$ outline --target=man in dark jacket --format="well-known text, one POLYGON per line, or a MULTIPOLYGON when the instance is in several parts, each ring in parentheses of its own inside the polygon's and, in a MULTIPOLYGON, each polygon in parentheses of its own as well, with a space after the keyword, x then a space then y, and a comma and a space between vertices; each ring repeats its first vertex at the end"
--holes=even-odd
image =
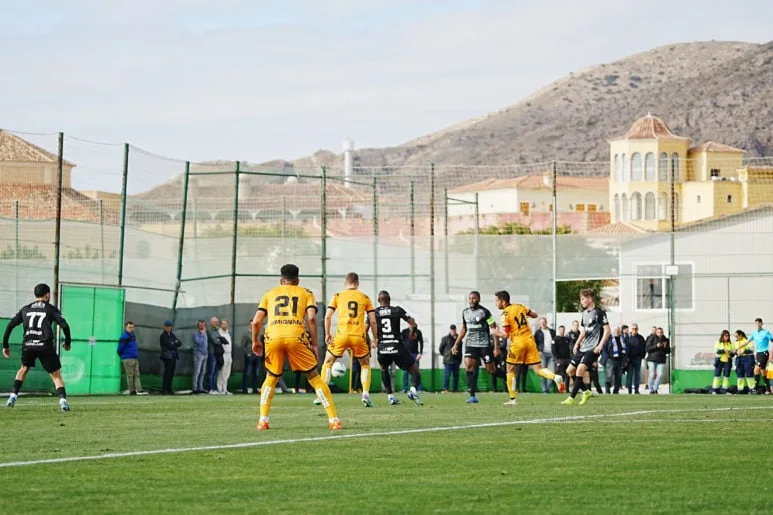
POLYGON ((450 325, 449 333, 442 338, 439 347, 439 352, 443 357, 444 370, 443 393, 448 393, 450 380, 453 376, 453 392, 458 392, 459 377, 461 362, 461 354, 454 354, 452 352, 457 336, 457 330, 455 324, 450 325))
MULTIPOLYGON (((424 343, 422 331, 414 327, 404 329, 401 333, 405 349, 409 352, 414 359, 418 368, 423 351, 424 343)), ((403 373, 403 393, 407 393, 409 384, 410 374, 406 373, 403 373)))
POLYGON ((206 331, 208 347, 207 372, 207 386, 209 394, 213 395, 217 393, 216 383, 215 379, 218 371, 217 355, 222 354, 222 345, 220 341, 219 329, 220 323, 217 317, 210 318, 210 324, 206 331))
POLYGON ((649 388, 650 394, 657 394, 659 386, 663 376, 667 356, 671 351, 669 339, 665 336, 662 328, 658 326, 654 337, 648 340, 646 345, 647 359, 647 363, 649 371, 649 388))
MULTIPOLYGON (((545 317, 540 317, 539 321, 539 325, 537 329, 534 333, 534 337, 541 359, 541 366, 551 370, 555 369, 554 359, 552 353, 552 346, 556 335, 555 330, 549 327, 545 317)), ((541 385, 543 393, 550 393, 554 381, 541 378, 541 385)))
POLYGON ((178 350, 182 344, 172 331, 173 327, 173 321, 167 320, 164 324, 163 332, 160 335, 159 340, 161 351, 160 357, 164 365, 162 384, 162 395, 169 395, 174 394, 172 384, 175 372, 176 364, 178 357, 178 350))
POLYGON ((562 325, 558 327, 558 332, 554 339, 551 351, 556 363, 556 373, 562 377, 565 385, 569 385, 569 377, 566 371, 570 363, 572 347, 570 338, 565 335, 565 327, 562 325))
POLYGON ((640 394, 639 389, 641 382, 641 369, 642 361, 645 355, 646 342, 643 336, 639 332, 637 324, 631 324, 631 332, 628 341, 628 370, 626 376, 626 384, 629 395, 630 393, 640 394))
POLYGON ((608 340, 602 352, 606 355, 605 369, 606 373, 606 394, 610 393, 619 394, 622 383, 622 377, 623 365, 626 359, 627 351, 620 328, 615 327, 613 334, 608 340))

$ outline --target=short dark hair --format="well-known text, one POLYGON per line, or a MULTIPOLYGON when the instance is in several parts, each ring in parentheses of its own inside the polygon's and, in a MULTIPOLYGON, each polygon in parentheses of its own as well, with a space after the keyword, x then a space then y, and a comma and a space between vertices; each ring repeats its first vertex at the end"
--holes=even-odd
POLYGON ((735 331, 736 336, 739 336, 743 338, 743 339, 747 339, 747 335, 746 334, 743 330, 739 329, 735 331))
POLYGON ((41 283, 37 285, 36 285, 34 289, 34 294, 36 298, 41 298, 47 294, 49 294, 51 291, 50 287, 46 284, 45 283, 41 283))
POLYGON ((624 325, 621 326, 621 328, 622 330, 629 329, 629 326, 624 324, 624 325))
POLYGON ((282 278, 286 280, 294 281, 299 279, 299 269, 297 265, 291 264, 286 264, 281 267, 280 272, 282 278))
POLYGON ((755 323, 757 323, 757 322, 761 324, 763 323, 763 322, 762 318, 759 318, 759 317, 755 319, 755 323))
POLYGON ((450 327, 451 330, 456 330, 457 328, 455 324, 451 324, 450 327))
POLYGON ((126 321, 124 325, 124 327, 128 327, 130 325, 135 325, 133 321, 126 321))
POLYGON ((579 291, 580 296, 587 298, 595 299, 596 295, 596 291, 594 289, 590 288, 585 288, 579 291))
POLYGON ((565 326, 563 325, 561 325, 557 328, 560 329, 565 329, 565 326))
POLYGON ((345 282, 348 284, 355 284, 355 283, 359 284, 359 277, 357 273, 353 272, 350 272, 346 274, 345 278, 345 282))
POLYGON ((377 298, 379 299, 384 298, 391 299, 391 297, 388 291, 384 290, 382 290, 378 292, 377 298))
POLYGON ((496 292, 495 293, 495 297, 506 302, 510 302, 510 293, 505 290, 501 290, 496 292))
POLYGON ((476 296, 480 298, 481 296, 480 292, 475 290, 471 291, 470 290, 469 296, 475 295, 476 296))

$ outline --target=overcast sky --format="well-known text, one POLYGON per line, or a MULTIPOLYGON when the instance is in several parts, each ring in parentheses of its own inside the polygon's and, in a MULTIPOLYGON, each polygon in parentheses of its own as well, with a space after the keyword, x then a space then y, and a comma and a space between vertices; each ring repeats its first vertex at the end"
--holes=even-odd
MULTIPOLYGON (((153 152, 185 160, 240 159, 256 162, 303 157, 321 148, 340 152, 342 139, 351 137, 358 148, 394 145, 513 103, 553 80, 577 70, 670 43, 714 39, 764 43, 772 39, 773 1, 718 2, 719 8, 697 1, 657 0, 635 3, 612 0, 273 0, 134 0, 130 2, 87 0, 0 1, 0 127, 18 131, 65 134, 106 142, 128 142, 153 152)), ((75 187, 117 190, 121 149, 68 141, 67 157, 77 163, 75 187), (106 172, 104 162, 120 159, 106 172)), ((146 158, 145 177, 155 180, 172 172, 146 158)), ((33 141, 51 147, 52 136, 28 136, 33 141)), ((136 175, 131 189, 141 188, 136 175)))

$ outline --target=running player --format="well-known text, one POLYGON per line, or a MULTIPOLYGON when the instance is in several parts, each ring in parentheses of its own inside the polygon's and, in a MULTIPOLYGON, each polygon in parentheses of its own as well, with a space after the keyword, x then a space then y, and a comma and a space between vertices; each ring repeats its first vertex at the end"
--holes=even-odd
MULTIPOLYGON (((516 389, 515 378, 517 365, 525 365, 532 369, 541 377, 555 382, 559 392, 564 392, 564 386, 562 378, 548 369, 541 366, 541 359, 534 336, 527 318, 538 318, 537 313, 522 304, 510 304, 510 295, 506 290, 495 292, 496 304, 501 311, 502 338, 510 337, 511 341, 506 360, 507 366, 507 387, 510 399, 504 405, 515 406, 516 402, 516 389)), ((495 355, 499 355, 500 351, 497 345, 494 351, 495 355)))
POLYGON ((14 328, 23 325, 23 340, 21 356, 21 367, 16 374, 11 393, 6 404, 9 407, 14 407, 20 390, 30 368, 35 367, 36 360, 40 361, 43 368, 48 372, 54 383, 59 400, 61 411, 70 411, 70 407, 67 401, 65 387, 61 372, 61 363, 54 344, 54 333, 50 324, 55 323, 61 328, 65 337, 64 350, 69 351, 71 347, 71 336, 70 327, 58 309, 50 303, 50 287, 46 284, 37 284, 34 289, 36 301, 23 307, 11 320, 6 328, 2 342, 4 358, 9 359, 11 355, 9 344, 9 339, 14 328))
POLYGON ((264 334, 265 346, 264 360, 267 374, 261 390, 260 417, 257 430, 269 430, 269 414, 276 387, 282 374, 285 357, 286 356, 293 371, 299 371, 305 374, 309 383, 315 390, 328 414, 330 430, 340 430, 342 425, 336 414, 335 406, 328 386, 319 376, 316 370, 317 365, 318 331, 316 317, 317 309, 314 295, 311 291, 299 286, 299 269, 296 265, 286 264, 281 269, 280 285, 267 292, 262 298, 252 323, 252 348, 255 355, 264 356, 264 345, 259 338, 260 332, 265 319, 269 318, 264 334), (304 325, 304 316, 308 326, 308 338, 307 329, 304 325))
POLYGON ((575 375, 575 379, 570 396, 561 403, 567 405, 573 405, 575 397, 579 391, 584 390, 579 404, 584 405, 591 397, 589 369, 597 362, 598 357, 611 334, 611 330, 606 313, 601 308, 596 306, 595 299, 596 292, 591 289, 582 289, 580 293, 580 302, 584 310, 582 314, 582 330, 574 348, 574 355, 566 372, 571 376, 575 375))
POLYGON ((390 405, 400 404, 394 395, 389 368, 393 363, 411 376, 411 387, 407 396, 418 405, 423 404, 418 395, 418 391, 421 381, 419 369, 413 356, 405 349, 401 334, 401 321, 405 321, 412 329, 417 326, 414 320, 401 306, 391 306, 391 298, 389 292, 381 290, 378 295, 378 306, 375 311, 375 317, 376 337, 372 345, 377 349, 377 357, 381 370, 382 382, 387 393, 390 405))
POLYGON ((334 363, 343 356, 347 349, 351 350, 353 358, 358 360, 361 366, 360 376, 363 390, 362 397, 362 402, 365 407, 372 407, 372 403, 369 395, 371 382, 370 349, 366 340, 366 325, 365 320, 367 316, 375 340, 376 335, 374 307, 370 298, 358 289, 359 285, 359 278, 357 273, 351 272, 345 276, 345 283, 346 289, 334 295, 328 306, 324 321, 326 343, 327 347, 326 357, 322 369, 323 380, 329 385, 331 378, 331 369, 334 363), (333 313, 340 308, 335 338, 331 334, 333 313))
POLYGON ((470 395, 466 403, 478 403, 479 401, 476 396, 477 388, 477 370, 481 365, 485 366, 490 375, 495 376, 496 372, 493 356, 494 349, 499 349, 498 334, 493 333, 493 347, 491 328, 496 329, 496 323, 494 317, 488 309, 480 305, 480 292, 473 291, 468 295, 469 307, 464 309, 462 313, 462 328, 458 335, 452 353, 458 355, 462 340, 466 341, 464 354, 468 389, 470 395))

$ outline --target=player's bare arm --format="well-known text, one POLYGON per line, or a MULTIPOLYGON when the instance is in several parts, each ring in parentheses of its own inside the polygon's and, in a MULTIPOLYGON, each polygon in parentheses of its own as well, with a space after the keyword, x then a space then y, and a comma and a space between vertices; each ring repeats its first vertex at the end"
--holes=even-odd
POLYGON ((527 316, 530 318, 534 318, 534 319, 538 318, 539 315, 534 311, 530 309, 527 313, 527 316))
POLYGON ((53 307, 53 319, 61 329, 65 337, 65 341, 63 347, 65 351, 69 351, 71 348, 71 333, 70 326, 64 318, 59 310, 53 307))
POLYGON ((260 331, 262 327, 266 314, 262 309, 257 310, 252 322, 251 326, 252 330, 252 349, 254 354, 258 356, 263 356, 263 346, 259 338, 260 331))
POLYGON ((461 330, 458 334, 454 346, 451 353, 455 355, 459 353, 459 351, 461 344, 467 332, 466 324, 465 326, 463 323, 461 330))
POLYGON ((581 327, 579 328, 580 332, 580 335, 577 340, 574 347, 574 352, 577 353, 581 347, 583 341, 585 340, 586 334, 585 328, 581 327))
POLYGON ((336 310, 333 306, 328 306, 325 316, 324 320, 325 336, 325 342, 328 346, 332 340, 332 333, 331 335, 332 327, 332 317, 336 310))
POLYGON ((368 314, 368 321, 369 327, 371 334, 371 347, 376 350, 377 347, 377 340, 378 340, 376 315, 375 311, 370 311, 368 314))
POLYGON ((23 322, 21 311, 19 311, 9 322, 5 330, 2 341, 3 352, 3 356, 7 359, 11 358, 11 354, 9 344, 9 340, 13 330, 16 327, 22 324, 23 322))
POLYGON ((603 330, 603 334, 600 342, 594 350, 594 353, 600 354, 603 348, 607 342, 611 334, 611 329, 609 324, 605 324, 603 330))
POLYGON ((315 306, 309 306, 306 311, 306 316, 308 324, 308 331, 310 336, 312 349, 316 355, 318 351, 318 329, 317 325, 316 320, 317 311, 315 306))

